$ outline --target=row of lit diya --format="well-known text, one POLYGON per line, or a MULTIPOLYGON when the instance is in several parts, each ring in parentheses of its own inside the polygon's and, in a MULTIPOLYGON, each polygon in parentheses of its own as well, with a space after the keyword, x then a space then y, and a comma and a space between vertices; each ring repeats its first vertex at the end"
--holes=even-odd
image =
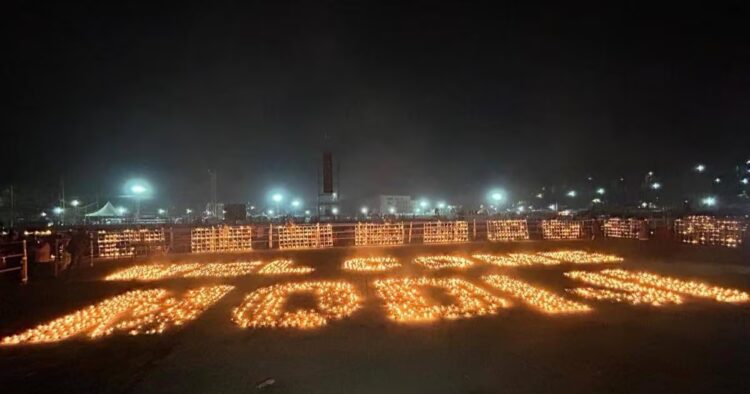
MULTIPOLYGON (((314 271, 314 268, 296 265, 291 260, 281 259, 264 264, 260 261, 246 261, 227 263, 151 264, 135 266, 115 272, 104 279, 112 281, 135 280, 145 281, 172 278, 216 277, 234 277, 248 275, 255 273, 262 275, 292 275, 307 274, 314 271)), ((624 260, 619 257, 605 254, 580 251, 557 251, 532 254, 528 253, 514 253, 503 255, 477 254, 472 256, 474 260, 465 257, 441 255, 416 257, 413 263, 431 270, 454 268, 467 268, 473 266, 478 261, 504 267, 513 267, 539 265, 584 264, 615 263, 624 260)), ((401 267, 401 263, 394 257, 362 257, 345 260, 341 268, 347 271, 364 272, 382 272, 401 267)))
MULTIPOLYGON (((495 314, 512 305, 511 299, 518 300, 539 312, 551 315, 588 313, 593 307, 507 275, 482 275, 480 286, 466 279, 454 277, 442 278, 414 277, 382 278, 371 282, 375 292, 382 300, 389 319, 403 323, 424 323, 444 319, 462 319, 495 314), (430 289, 443 292, 449 301, 440 302, 431 295, 430 289)), ((165 289, 132 290, 12 336, 0 340, 1 345, 30 344, 56 342, 79 336, 97 338, 123 332, 133 335, 161 333, 195 319, 235 287, 227 285, 197 287, 178 296, 165 289)), ((232 321, 242 328, 284 328, 313 329, 350 316, 363 307, 362 295, 353 284, 342 280, 283 283, 257 289, 246 296, 239 306, 232 310, 232 321), (315 307, 297 308, 289 303, 290 297, 307 294, 315 300, 315 307)), ((750 302, 750 294, 739 290, 709 285, 701 282, 668 277, 646 272, 633 272, 617 269, 609 269, 598 272, 571 271, 564 274, 568 279, 585 283, 587 287, 576 287, 566 290, 570 294, 591 300, 603 300, 639 305, 663 306, 683 303, 687 297, 701 298, 719 302, 736 304, 750 302)))

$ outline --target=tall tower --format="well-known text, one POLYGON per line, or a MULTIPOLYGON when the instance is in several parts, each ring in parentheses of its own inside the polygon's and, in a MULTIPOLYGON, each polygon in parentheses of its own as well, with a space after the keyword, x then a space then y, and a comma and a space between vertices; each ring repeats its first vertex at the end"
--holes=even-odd
POLYGON ((334 163, 333 154, 329 151, 325 151, 322 156, 322 171, 318 171, 318 216, 321 218, 335 218, 339 213, 339 209, 338 205, 340 197, 339 184, 340 162, 334 163))

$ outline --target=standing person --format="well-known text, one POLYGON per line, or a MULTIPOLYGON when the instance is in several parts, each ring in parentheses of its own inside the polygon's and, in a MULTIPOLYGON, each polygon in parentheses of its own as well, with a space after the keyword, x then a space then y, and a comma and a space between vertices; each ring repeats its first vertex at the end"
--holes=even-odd
POLYGON ((69 275, 73 268, 78 268, 85 255, 88 248, 88 236, 85 231, 79 229, 74 232, 72 236, 68 245, 68 251, 71 256, 71 262, 67 270, 67 275, 69 275))

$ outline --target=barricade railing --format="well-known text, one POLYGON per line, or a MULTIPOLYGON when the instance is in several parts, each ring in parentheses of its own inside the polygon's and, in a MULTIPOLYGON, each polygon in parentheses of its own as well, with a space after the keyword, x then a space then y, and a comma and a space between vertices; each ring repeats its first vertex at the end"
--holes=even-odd
POLYGON ((526 219, 510 219, 506 220, 490 220, 486 221, 486 228, 487 240, 492 242, 526 240, 530 239, 528 223, 526 219))
POLYGON ((27 242, 25 239, 20 241, 15 241, 0 243, 0 274, 15 272, 18 272, 22 283, 27 283, 28 279, 28 265, 27 242))
POLYGON ((94 243, 93 251, 96 257, 102 259, 114 259, 132 257, 149 254, 156 252, 163 252, 167 251, 167 245, 164 228, 140 228, 138 229, 100 230, 93 234, 92 240, 94 243))
MULTIPOLYGON (((226 225, 193 227, 187 226, 176 226, 167 228, 104 230, 92 232, 91 251, 96 258, 128 258, 150 253, 154 251, 178 253, 207 253, 246 252, 265 249, 315 249, 335 247, 376 246, 391 246, 419 244, 459 243, 477 241, 578 240, 598 238, 647 239, 650 230, 654 230, 654 225, 642 219, 628 218, 611 218, 602 220, 559 217, 552 219, 475 219, 451 221, 439 220, 388 222, 352 222, 281 224, 252 224, 237 226, 226 225)), ((722 219, 715 222, 707 222, 698 232, 695 218, 676 219, 673 226, 657 229, 666 232, 662 239, 672 238, 687 243, 738 247, 743 244, 743 237, 747 237, 747 226, 722 219), (718 236, 705 229, 721 228, 727 235, 718 236)), ((62 256, 61 250, 56 250, 56 256, 62 256)), ((662 221, 668 225, 671 221, 666 219, 662 221)))
POLYGON ((709 245, 736 248, 742 245, 748 234, 748 225, 745 220, 733 218, 719 218, 703 215, 697 215, 675 220, 674 229, 676 237, 682 242, 692 244, 709 245))
POLYGON ((245 252, 253 250, 252 241, 252 226, 212 226, 210 227, 199 227, 191 229, 190 241, 191 245, 191 253, 206 253, 229 252, 245 252))
POLYGON ((604 236, 608 238, 641 239, 649 237, 646 231, 648 229, 643 227, 648 225, 644 220, 632 218, 611 218, 604 220, 602 227, 604 236))

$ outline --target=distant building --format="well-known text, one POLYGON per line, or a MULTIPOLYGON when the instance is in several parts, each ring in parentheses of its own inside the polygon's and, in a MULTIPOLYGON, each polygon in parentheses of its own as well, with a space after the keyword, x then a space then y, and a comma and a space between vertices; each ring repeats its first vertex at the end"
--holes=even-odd
POLYGON ((412 214, 412 201, 410 196, 406 195, 379 195, 376 199, 375 205, 373 208, 377 210, 377 212, 383 215, 394 214, 412 214))

